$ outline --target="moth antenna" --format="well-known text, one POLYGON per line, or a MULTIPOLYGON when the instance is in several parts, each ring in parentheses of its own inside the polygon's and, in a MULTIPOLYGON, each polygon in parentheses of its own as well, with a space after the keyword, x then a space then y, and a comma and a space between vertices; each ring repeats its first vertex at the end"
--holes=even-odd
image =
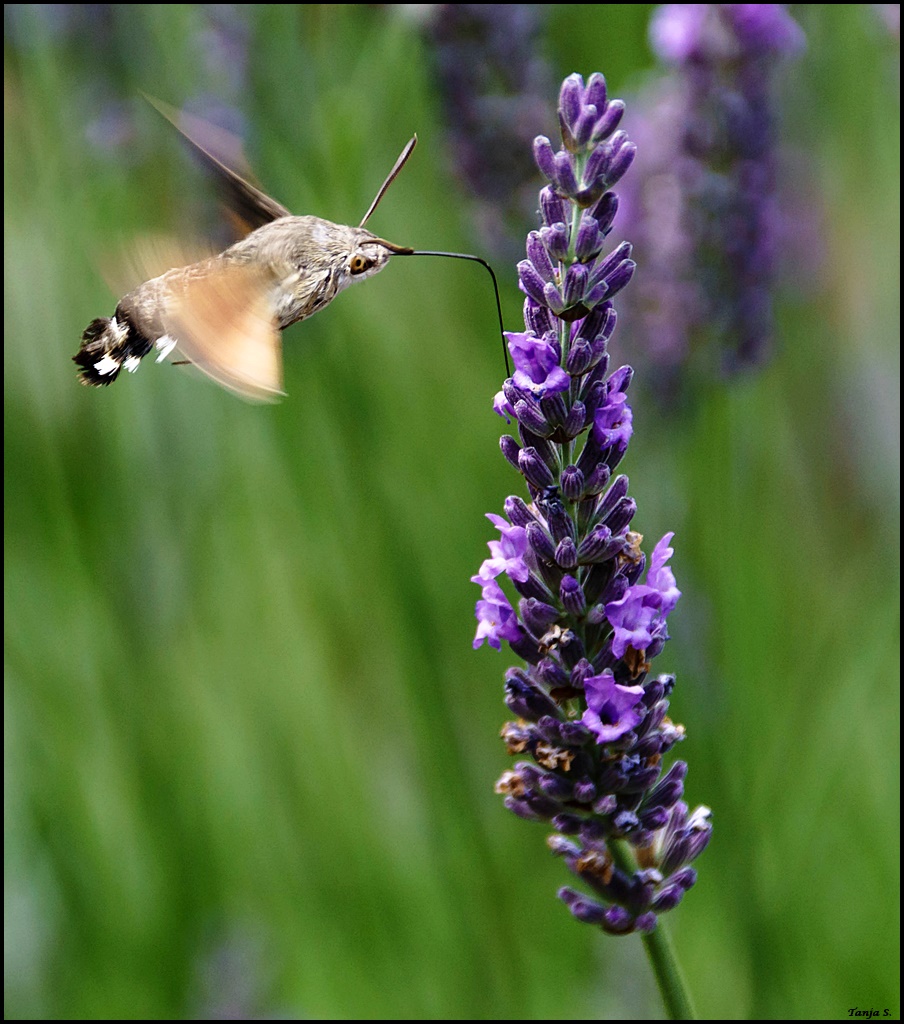
POLYGON ((405 164, 410 156, 417 143, 417 136, 416 133, 406 145, 389 174, 380 188, 366 213, 358 226, 363 227, 366 223, 376 208, 386 192, 405 164))
MULTIPOLYGON (((414 251, 398 251, 395 255, 431 256, 438 257, 455 258, 472 261, 481 265, 489 272, 493 285, 500 333, 502 344, 507 377, 511 377, 511 372, 505 339, 500 297, 496 275, 489 263, 482 258, 474 255, 437 251, 426 251, 416 250, 414 251)), ((414 140, 408 145, 413 148, 414 140)), ((387 183, 391 180, 392 175, 387 183)))

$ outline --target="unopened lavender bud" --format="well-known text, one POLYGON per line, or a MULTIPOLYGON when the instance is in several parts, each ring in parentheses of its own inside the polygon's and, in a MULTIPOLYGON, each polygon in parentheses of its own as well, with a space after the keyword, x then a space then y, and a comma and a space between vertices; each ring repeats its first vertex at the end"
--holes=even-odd
POLYGON ((519 432, 521 436, 523 447, 531 447, 553 473, 558 472, 557 450, 549 441, 533 433, 523 424, 519 424, 519 432))
MULTIPOLYGON (((607 384, 601 380, 596 380, 584 389, 581 400, 585 403, 588 418, 592 418, 597 409, 608 401, 608 391, 607 384)), ((587 457, 587 461, 591 460, 595 461, 599 456, 599 448, 596 448, 592 455, 587 457)), ((584 460, 585 447, 578 462, 584 460)))
POLYGON ((545 715, 556 715, 560 713, 556 704, 529 681, 523 673, 518 675, 510 675, 505 684, 505 702, 509 709, 521 718, 535 722, 545 715))
POLYGON ((525 800, 510 796, 505 796, 503 803, 505 808, 524 820, 533 821, 543 821, 548 819, 545 816, 539 813, 530 806, 525 800))
MULTIPOLYGON (((645 759, 659 758, 663 751, 662 737, 658 732, 654 731, 639 739, 635 747, 638 756, 645 759)), ((645 729, 647 724, 645 719, 642 728, 645 729)), ((644 821, 646 827, 646 819, 644 821)))
POLYGON ((567 269, 562 290, 563 300, 566 306, 572 306, 581 302, 588 285, 589 275, 587 268, 583 264, 575 263, 567 269))
POLYGON ((508 435, 503 435, 500 439, 500 447, 503 454, 509 463, 516 469, 520 471, 518 458, 521 450, 515 439, 508 435))
POLYGON ((560 803, 554 799, 534 790, 527 790, 521 799, 538 815, 545 820, 550 820, 552 817, 561 812, 562 808, 560 803))
POLYGON ((684 780, 687 774, 687 765, 681 761, 677 761, 656 785, 647 798, 647 806, 655 805, 669 808, 680 799, 684 789, 684 780))
POLYGON ((584 338, 578 337, 572 343, 566 356, 565 369, 567 373, 573 377, 581 377, 592 364, 593 352, 591 344, 584 338))
POLYGON ((635 921, 635 930, 643 934, 653 933, 657 926, 657 918, 655 913, 651 912, 647 912, 637 917, 635 921))
POLYGON ((620 291, 630 282, 636 269, 636 263, 630 259, 625 259, 606 277, 605 282, 607 289, 605 293, 606 298, 610 299, 620 291))
POLYGON ((598 283, 591 285, 585 293, 583 304, 585 311, 593 308, 602 303, 609 295, 609 288, 608 283, 603 280, 598 283))
POLYGON ((693 887, 696 883, 697 877, 697 873, 694 868, 687 866, 673 873, 669 878, 669 884, 679 886, 686 891, 693 887))
POLYGON ((586 621, 594 625, 598 625, 606 621, 605 606, 603 603, 599 603, 593 605, 589 610, 586 617, 586 621))
POLYGON ((612 511, 616 506, 627 494, 629 483, 627 476, 619 475, 612 483, 602 500, 599 507, 598 512, 600 519, 605 519, 612 511))
POLYGON ((567 466, 562 472, 560 479, 563 494, 569 501, 576 501, 582 496, 584 485, 584 477, 582 472, 575 466, 567 466))
POLYGON ((524 317, 526 327, 539 337, 543 337, 547 333, 554 332, 556 322, 550 310, 543 304, 539 304, 530 297, 526 297, 524 303, 524 317))
POLYGON ((544 602, 552 596, 547 588, 537 577, 533 572, 529 572, 526 580, 513 579, 511 582, 516 591, 525 599, 533 599, 544 602))
POLYGON ((613 536, 612 531, 607 525, 599 524, 581 541, 578 551, 579 560, 582 564, 600 562, 612 557, 621 545, 618 541, 614 551, 612 542, 613 536))
MULTIPOLYGON (((560 585, 560 598, 567 613, 575 618, 581 618, 586 608, 586 603, 583 591, 579 582, 573 577, 565 574, 560 585)), ((566 543, 570 544, 573 552, 574 546, 572 541, 563 541, 561 547, 566 543)), ((577 561, 575 552, 574 560, 575 566, 577 561)))
POLYGON ((545 283, 554 280, 555 272, 546 249, 539 232, 533 231, 528 234, 526 249, 528 259, 534 268, 545 283))
POLYGON ((629 835, 639 827, 639 820, 636 814, 631 811, 624 810, 617 813, 613 816, 612 822, 619 835, 624 836, 629 835))
POLYGON ((570 684, 575 689, 583 689, 585 680, 594 675, 594 669, 591 663, 585 658, 578 662, 573 668, 570 674, 570 684))
POLYGON ((547 846, 554 855, 564 857, 576 857, 580 854, 581 850, 579 845, 559 834, 552 834, 547 837, 547 846))
POLYGON ((618 152, 611 161, 606 175, 607 183, 610 188, 620 180, 627 171, 633 162, 636 156, 636 146, 632 143, 628 142, 620 148, 618 152))
POLYGON ((698 808, 698 812, 702 810, 705 814, 705 827, 701 827, 693 832, 689 845, 689 849, 685 860, 688 862, 693 861, 705 849, 709 842, 711 837, 711 826, 709 823, 711 813, 708 808, 698 808))
POLYGON ((539 661, 542 655, 536 642, 519 626, 519 631, 516 637, 507 641, 512 651, 517 657, 521 658, 529 664, 534 665, 539 661))
POLYGON ((621 121, 625 111, 625 104, 620 100, 613 100, 607 107, 605 111, 594 124, 591 137, 593 142, 599 142, 608 138, 616 129, 621 121))
POLYGON ((586 263, 598 257, 604 242, 604 237, 600 231, 597 221, 585 212, 582 216, 575 242, 575 256, 582 263, 586 263))
POLYGON ((589 729, 579 721, 566 721, 561 724, 560 730, 564 744, 570 747, 577 747, 587 745, 591 740, 593 735, 589 729))
POLYGON ((573 798, 578 802, 584 804, 590 804, 596 798, 597 792, 597 788, 591 779, 585 778, 574 784, 573 798))
POLYGON ((565 538, 574 539, 576 535, 573 521, 566 510, 557 491, 539 498, 537 503, 540 510, 546 518, 550 533, 554 541, 558 542, 565 538))
POLYGON ((639 792, 643 792, 650 788, 656 781, 659 776, 660 769, 657 764, 647 768, 640 768, 632 773, 629 783, 625 790, 634 793, 639 792))
POLYGON ((579 401, 575 401, 572 405, 564 422, 562 428, 567 438, 571 439, 576 437, 584 430, 588 423, 585 406, 579 401))
POLYGON ((598 464, 586 479, 584 491, 585 495, 596 495, 601 493, 606 487, 609 480, 611 472, 607 463, 603 462, 598 464))
POLYGON ((553 395, 542 398, 540 404, 544 416, 547 421, 554 429, 563 426, 568 416, 568 409, 561 392, 553 395))
MULTIPOLYGON (((583 101, 587 105, 593 104, 599 111, 604 111, 609 104, 607 97, 607 86, 605 78, 603 74, 599 72, 593 72, 587 80, 583 101)), ((623 101, 615 100, 611 103, 620 103, 623 101)))
MULTIPOLYGON (((554 816, 550 822, 557 832, 563 836, 577 835, 580 829, 581 819, 579 816, 571 813, 564 812, 554 816)), ((566 854, 566 863, 568 858, 566 854)))
POLYGON ((572 195, 580 189, 575 174, 571 155, 564 151, 560 151, 554 156, 556 175, 555 180, 560 191, 566 195, 572 195))
POLYGON ((566 537, 559 542, 556 548, 555 557, 555 561, 561 568, 567 570, 576 568, 578 564, 577 549, 574 541, 570 537, 566 537))
POLYGON ((533 401, 522 399, 514 404, 513 408, 515 416, 520 425, 524 426, 533 434, 540 438, 550 437, 554 432, 555 427, 546 419, 539 404, 533 401))
POLYGON ((643 828, 648 831, 656 831, 665 826, 668 820, 669 814, 668 808, 662 807, 654 807, 642 810, 639 814, 640 821, 643 828))
POLYGON ((617 797, 610 793, 608 793, 595 801, 593 805, 593 811, 597 814, 604 817, 611 815, 618 805, 617 797))
POLYGON ((686 890, 679 886, 668 885, 659 891, 652 901, 652 910, 656 913, 663 913, 673 909, 680 903, 684 896, 686 890))
POLYGON ((559 891, 558 896, 566 905, 575 918, 583 922, 602 926, 606 920, 606 916, 608 912, 604 906, 594 900, 567 887, 562 887, 559 891))
POLYGON ((550 563, 555 562, 555 546, 548 534, 538 522, 528 523, 525 528, 528 542, 536 555, 540 560, 550 563))
POLYGON ((596 107, 592 104, 583 108, 572 130, 572 136, 578 150, 584 149, 594 133, 594 128, 598 120, 598 113, 596 107))
POLYGON ((632 255, 633 247, 629 242, 623 242, 593 267, 592 278, 593 283, 602 280, 610 280, 618 268, 632 255))
POLYGON ((560 196, 550 186, 545 186, 540 192, 539 201, 542 217, 546 225, 552 226, 561 224, 565 229, 570 217, 570 209, 567 200, 560 196))
POLYGON ((617 194, 608 190, 587 212, 597 220, 601 232, 604 236, 609 234, 615 217, 618 210, 619 202, 617 194))
POLYGON ((550 226, 544 226, 539 229, 539 235, 550 257, 563 262, 568 255, 569 243, 569 233, 564 223, 558 222, 550 226))
POLYGON ((633 498, 627 497, 622 499, 605 519, 605 525, 609 527, 614 534, 621 532, 631 521, 636 513, 637 508, 636 503, 633 498))
POLYGON ((521 601, 519 605, 522 620, 530 632, 539 637, 546 633, 549 628, 559 617, 559 610, 541 600, 528 598, 521 601))
POLYGON ((534 486, 541 489, 554 484, 554 478, 546 464, 537 453, 536 448, 523 448, 518 452, 517 459, 518 468, 529 482, 534 486))
POLYGON ((502 389, 505 400, 512 408, 520 400, 526 400, 532 396, 522 388, 516 385, 513 378, 507 378, 503 383, 502 389))
POLYGON ((550 282, 545 285, 543 289, 543 302, 555 316, 560 316, 565 309, 567 304, 564 301, 561 292, 554 284, 550 282))
POLYGON ((661 701, 666 692, 666 687, 662 676, 654 680, 649 681, 645 684, 643 702, 645 706, 652 709, 661 701))
POLYGON ((520 284, 524 292, 537 303, 541 305, 548 305, 544 292, 545 282, 529 260, 520 261, 517 266, 520 284))
POLYGON ((601 339, 607 341, 611 336, 617 323, 617 314, 611 303, 607 302, 594 309, 583 323, 581 333, 595 344, 601 339))
POLYGON ((533 155, 538 168, 544 176, 552 182, 557 180, 555 153, 549 139, 544 136, 539 136, 534 140, 533 149, 533 155))
POLYGON ((536 522, 536 518, 523 500, 517 496, 509 496, 504 503, 504 508, 506 515, 513 526, 525 527, 529 523, 536 522))
MULTIPOLYGON (((610 906, 605 911, 601 924, 604 930, 612 935, 627 935, 634 930, 634 915, 624 908, 619 906, 610 906)), ((569 907, 572 913, 575 911, 569 907)))
POLYGON ((550 749, 541 751, 540 761, 547 766, 555 762, 558 756, 557 749, 564 746, 560 729, 562 723, 556 718, 545 716, 536 723, 537 731, 544 741, 549 745, 550 749))
POLYGON ((584 89, 583 82, 580 75, 574 73, 565 79, 560 89, 558 109, 566 125, 571 129, 576 123, 583 107, 584 89))
POLYGON ((568 674, 564 671, 559 663, 551 658, 545 658, 537 665, 537 670, 542 680, 550 690, 563 689, 570 685, 570 679, 568 674))
MULTIPOLYGON (((601 333, 596 338, 592 344, 592 364, 595 373, 598 372, 604 377, 608 369, 609 359, 609 355, 606 350, 609 338, 608 334, 601 333)), ((611 322, 613 329, 615 325, 614 317, 611 322)))

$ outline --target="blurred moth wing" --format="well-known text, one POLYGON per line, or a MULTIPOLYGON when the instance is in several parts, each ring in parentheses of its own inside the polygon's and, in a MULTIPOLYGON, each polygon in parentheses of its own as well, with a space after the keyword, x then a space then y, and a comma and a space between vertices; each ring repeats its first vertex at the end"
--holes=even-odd
POLYGON ((189 362, 220 385, 249 400, 271 402, 283 396, 281 341, 274 319, 272 294, 277 279, 263 267, 249 264, 229 264, 199 246, 191 249, 182 240, 166 236, 147 236, 134 242, 115 263, 108 262, 104 275, 114 293, 126 293, 120 305, 134 319, 142 319, 135 306, 150 301, 141 297, 150 291, 157 336, 158 362, 172 354, 174 364, 189 362), (132 293, 128 291, 136 281, 146 282, 132 293), (157 284, 156 295, 150 290, 157 284))
POLYGON ((214 183, 218 192, 228 220, 234 229, 237 238, 242 238, 255 229, 282 217, 291 216, 291 211, 253 184, 253 176, 240 140, 230 133, 199 118, 178 110, 144 93, 145 98, 179 133, 188 144, 214 183))
POLYGON ((254 401, 274 401, 283 396, 282 358, 280 333, 274 320, 272 294, 275 282, 271 275, 251 266, 227 266, 208 273, 190 277, 171 301, 164 318, 167 335, 178 340, 178 350, 195 366, 220 385, 247 399, 254 401))

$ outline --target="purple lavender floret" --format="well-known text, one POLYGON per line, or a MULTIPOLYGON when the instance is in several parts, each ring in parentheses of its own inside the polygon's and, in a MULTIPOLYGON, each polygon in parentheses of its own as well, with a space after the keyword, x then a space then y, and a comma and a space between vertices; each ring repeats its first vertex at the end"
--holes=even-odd
POLYGON ((565 886, 558 894, 575 917, 613 934, 652 931, 658 915, 676 906, 697 876, 687 865, 706 847, 711 829, 707 807, 690 812, 682 800, 687 766, 679 760, 664 772, 663 757, 685 734, 667 715, 674 676, 650 675, 651 663, 668 641, 667 620, 681 596, 670 565, 672 532, 659 539, 647 559, 640 534, 630 529, 636 510, 625 475, 613 473, 626 453, 634 429, 627 395, 634 371, 626 365, 610 372, 607 345, 617 323, 612 297, 630 282, 634 268, 629 244, 607 245, 619 202, 611 188, 629 168, 636 149, 620 129, 625 104, 608 98, 604 76, 594 73, 587 82, 573 74, 563 83, 559 103, 562 149, 540 136, 533 145, 536 163, 549 182, 539 195, 541 226, 528 235, 526 258, 519 266, 519 282, 524 295, 524 331, 505 334, 516 370, 493 401, 495 412, 517 425, 517 437, 506 433, 499 444, 508 463, 524 477, 529 501, 513 495, 505 501, 505 516, 488 515, 500 534, 473 580, 482 587, 475 648, 486 642, 501 651, 503 640, 524 663, 505 672, 505 703, 518 719, 505 724, 502 735, 509 752, 522 758, 496 782, 506 807, 521 818, 551 824, 550 847, 591 891, 590 896, 565 886))

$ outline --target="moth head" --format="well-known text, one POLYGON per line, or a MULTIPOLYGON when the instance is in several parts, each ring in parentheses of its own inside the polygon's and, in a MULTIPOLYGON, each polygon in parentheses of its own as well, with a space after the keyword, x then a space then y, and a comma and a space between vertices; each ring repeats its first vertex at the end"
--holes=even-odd
POLYGON ((354 230, 360 235, 356 239, 345 261, 344 270, 349 282, 362 280, 375 274, 385 267, 390 257, 395 254, 410 254, 412 250, 373 236, 359 228, 354 230))

